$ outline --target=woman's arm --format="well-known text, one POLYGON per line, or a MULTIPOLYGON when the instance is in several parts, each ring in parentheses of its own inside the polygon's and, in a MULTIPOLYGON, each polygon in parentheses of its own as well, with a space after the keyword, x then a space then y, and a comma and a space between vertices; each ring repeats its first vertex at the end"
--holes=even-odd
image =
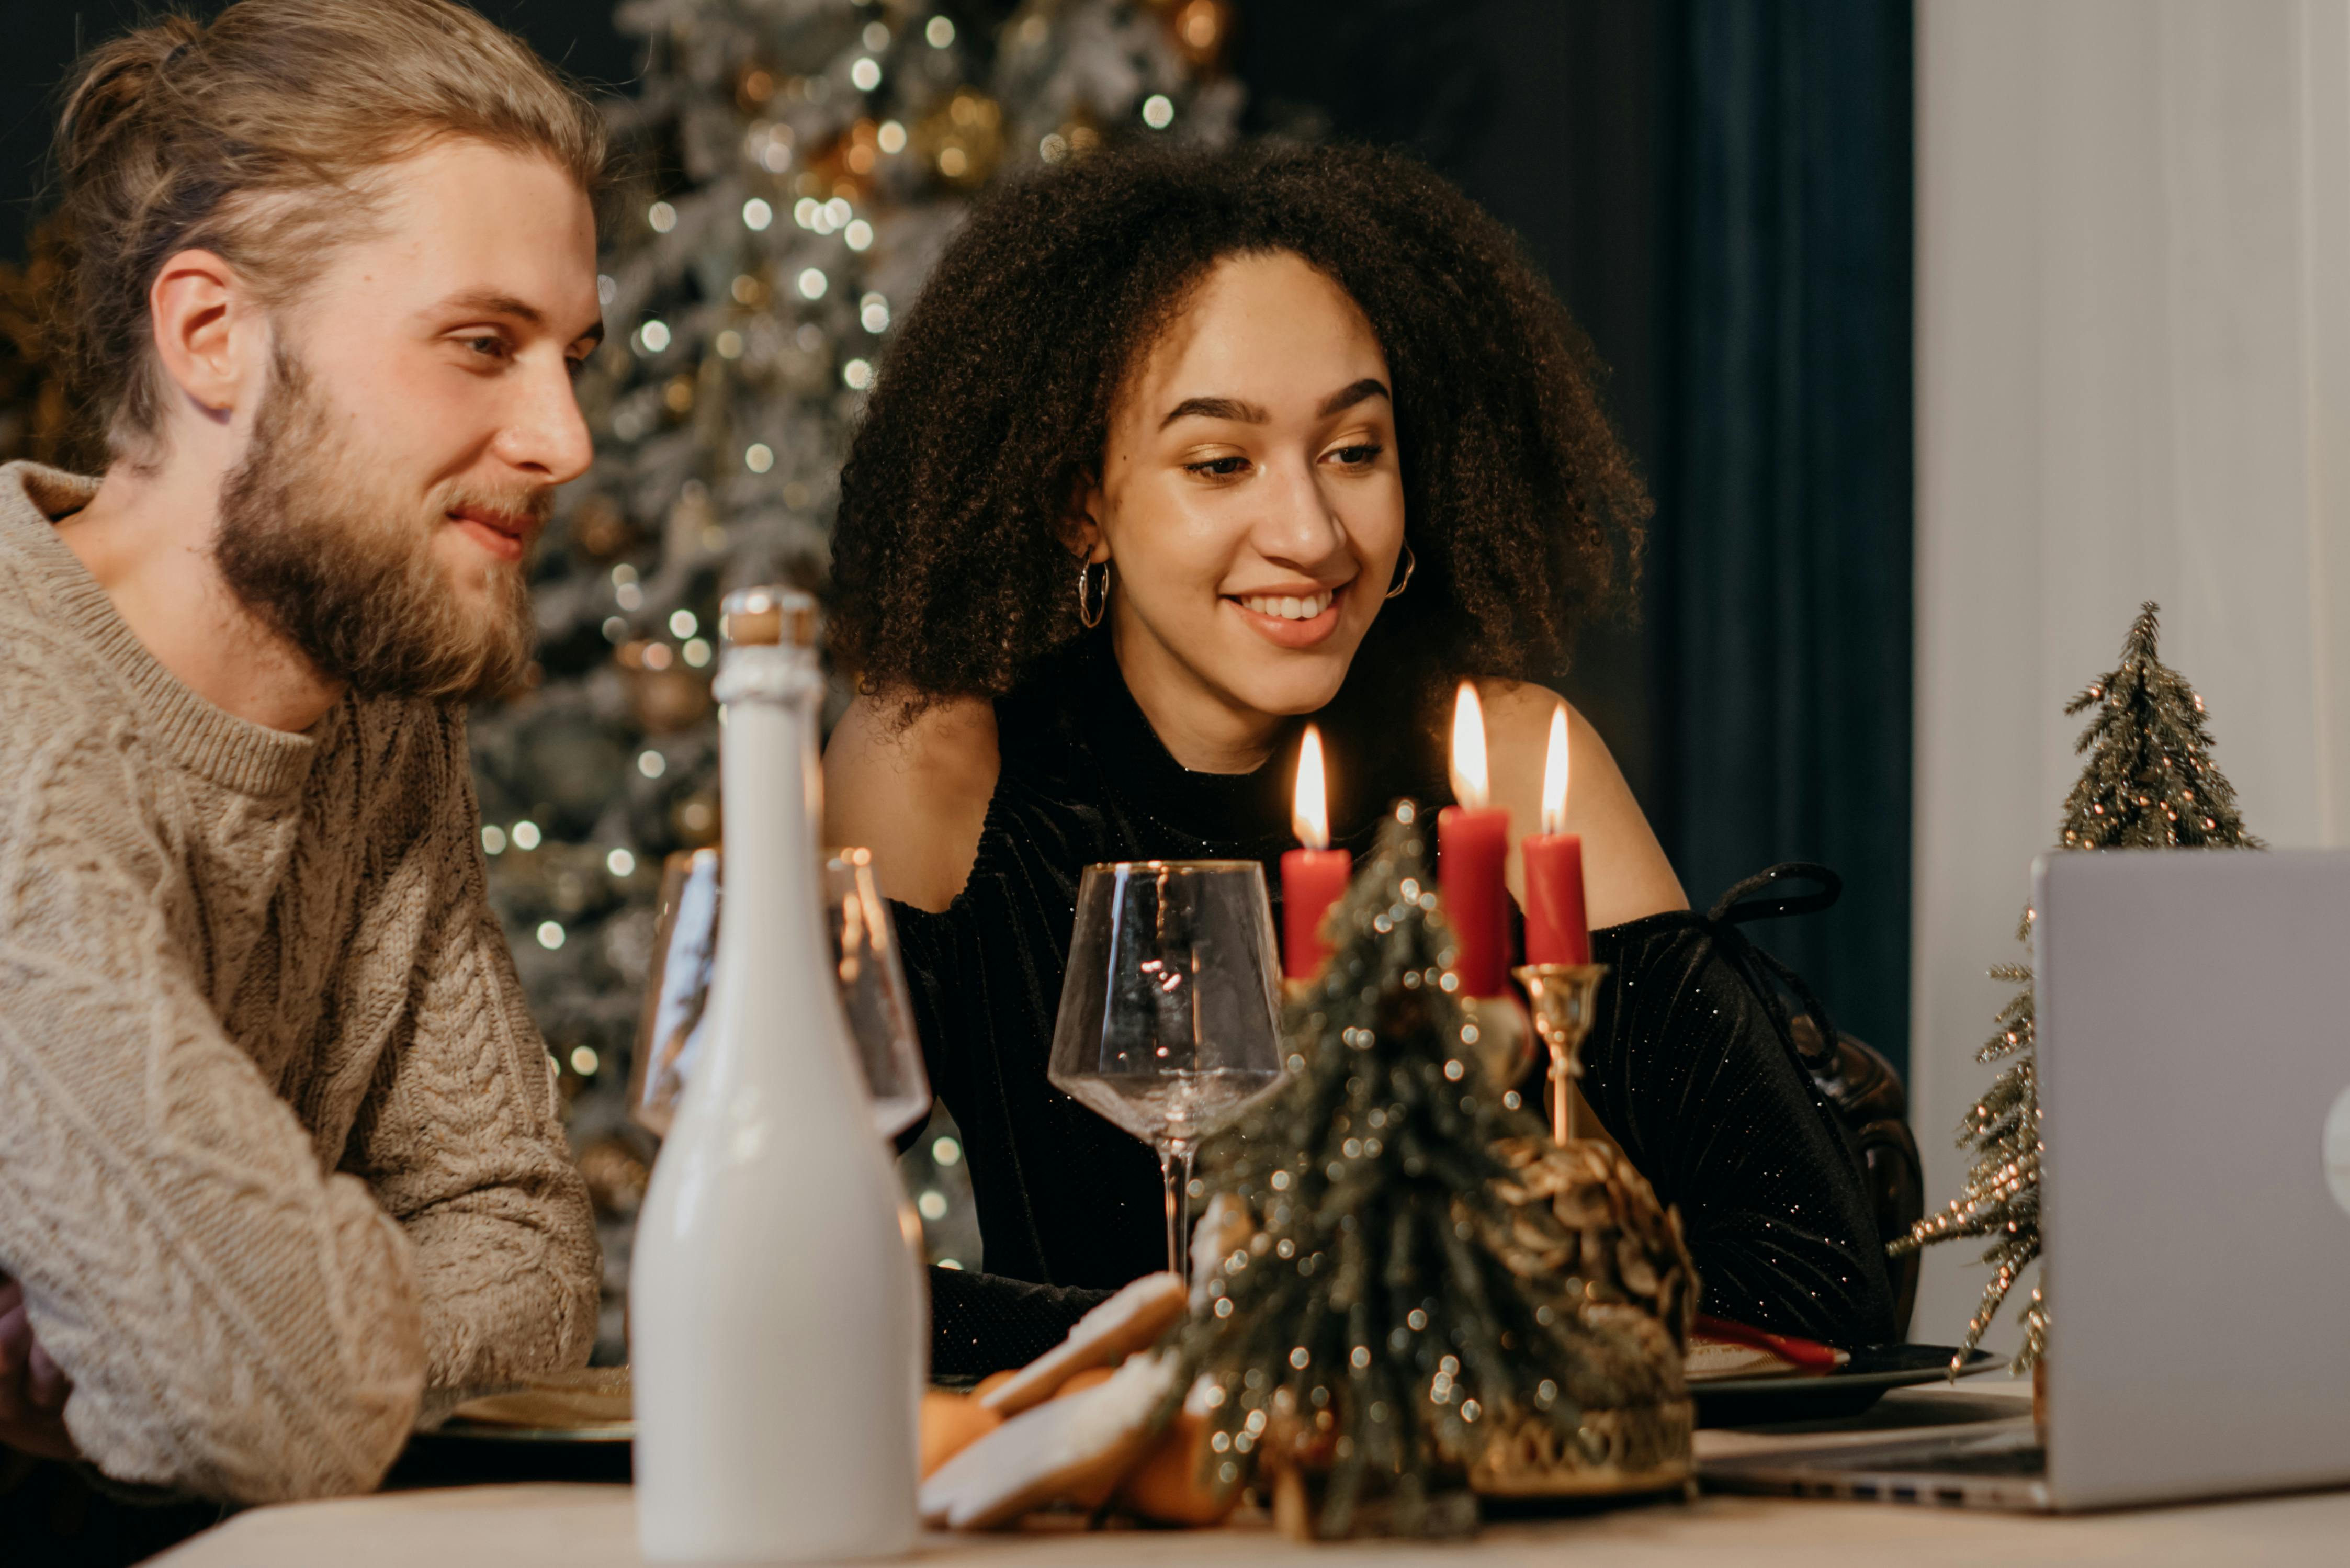
MULTIPOLYGON (((1588 914, 1595 929, 1689 906, 1683 888, 1603 740, 1581 714, 1567 704, 1571 765, 1565 830, 1583 835, 1588 914)), ((1539 685, 1488 679, 1478 683, 1485 717, 1493 802, 1510 811, 1512 843, 1506 870, 1508 888, 1523 908, 1525 900, 1518 839, 1541 831, 1542 790, 1552 714, 1565 699, 1539 685)))
POLYGON ((946 909, 962 889, 972 866, 1000 767, 993 708, 983 699, 958 700, 931 706, 909 723, 899 723, 890 698, 867 695, 856 698, 835 729, 823 755, 825 840, 831 845, 869 848, 884 895, 935 914, 946 909))

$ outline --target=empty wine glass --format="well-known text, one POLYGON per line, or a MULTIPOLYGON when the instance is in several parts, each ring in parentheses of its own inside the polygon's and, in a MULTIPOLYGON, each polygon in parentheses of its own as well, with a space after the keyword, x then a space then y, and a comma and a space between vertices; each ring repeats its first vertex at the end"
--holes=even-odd
MULTIPOLYGON (((827 922, 841 998, 871 1101, 877 1132, 892 1138, 928 1116, 931 1097, 889 907, 879 891, 868 850, 848 847, 829 857, 825 874, 827 922)), ((720 851, 707 848, 670 857, 665 866, 654 949, 638 1034, 629 1096, 629 1116, 657 1134, 665 1137, 698 1052, 711 985, 721 899, 720 851)))
POLYGON ((929 1116, 932 1100, 890 912, 879 889, 868 849, 843 848, 829 858, 826 868, 828 919, 841 996, 871 1097, 875 1125, 884 1137, 893 1137, 929 1116))
POLYGON ((716 950, 720 856, 714 847, 668 856, 664 864, 652 950, 633 1053, 628 1102, 629 1117, 657 1135, 666 1137, 687 1077, 699 1053, 716 950))
POLYGON ((1233 1119, 1248 1101, 1277 1085, 1283 1076, 1275 987, 1278 971, 1263 870, 1256 862, 1179 860, 1093 865, 1084 870, 1048 1070, 1051 1083, 1159 1152, 1165 1189, 1169 1269, 1186 1275, 1185 1218, 1192 1160, 1201 1138, 1233 1119))

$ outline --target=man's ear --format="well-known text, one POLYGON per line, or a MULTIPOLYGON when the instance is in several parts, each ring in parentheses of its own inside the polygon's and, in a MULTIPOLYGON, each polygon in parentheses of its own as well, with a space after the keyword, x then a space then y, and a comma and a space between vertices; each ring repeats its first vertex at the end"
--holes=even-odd
POLYGON ((163 375, 185 397, 216 418, 231 414, 249 388, 255 362, 255 334, 266 330, 245 281, 225 260, 212 251, 193 249, 173 254, 160 269, 148 295, 153 344, 163 375))
POLYGON ((1062 521, 1059 533, 1066 546, 1089 565, 1106 562, 1109 559, 1108 547, 1098 520, 1106 509, 1106 501, 1098 481, 1092 474, 1080 473, 1072 483, 1068 514, 1062 521))

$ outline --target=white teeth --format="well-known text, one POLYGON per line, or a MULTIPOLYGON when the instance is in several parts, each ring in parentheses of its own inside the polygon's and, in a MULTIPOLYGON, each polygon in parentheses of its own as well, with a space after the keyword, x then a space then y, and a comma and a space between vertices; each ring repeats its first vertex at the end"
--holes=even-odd
POLYGON ((1329 607, 1333 595, 1318 594, 1303 599, 1294 597, 1252 596, 1242 598, 1240 602, 1248 609, 1279 618, 1299 620, 1315 618, 1329 607))

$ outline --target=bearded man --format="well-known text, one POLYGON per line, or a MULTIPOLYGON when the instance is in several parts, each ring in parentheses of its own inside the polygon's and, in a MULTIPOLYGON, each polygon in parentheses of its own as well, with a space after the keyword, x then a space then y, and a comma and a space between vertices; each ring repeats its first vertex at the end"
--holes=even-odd
POLYGON ((208 26, 174 16, 101 47, 78 66, 57 139, 61 211, 78 249, 67 311, 80 390, 109 457, 98 480, 18 462, 0 469, 0 1444, 85 1461, 114 1480, 244 1502, 369 1489, 383 1476, 431 1394, 582 1364, 594 1337, 598 1259, 588 1202, 560 1132, 552 1073, 485 895, 462 703, 514 684, 529 659, 524 561, 559 486, 591 459, 570 376, 600 337, 593 204, 605 158, 597 114, 512 36, 444 0, 241 0, 208 26))

